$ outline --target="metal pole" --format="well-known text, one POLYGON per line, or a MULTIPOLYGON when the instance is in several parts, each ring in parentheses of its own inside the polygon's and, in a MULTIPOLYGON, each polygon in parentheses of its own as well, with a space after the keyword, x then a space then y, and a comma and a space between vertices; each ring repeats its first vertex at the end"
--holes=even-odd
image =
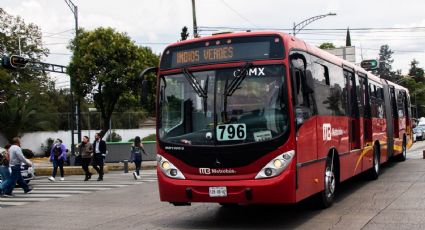
POLYGON ((416 119, 418 119, 418 106, 416 97, 417 93, 415 93, 415 101, 416 109, 415 107, 416 113, 416 119))
POLYGON ((90 117, 90 111, 89 109, 88 116, 88 135, 90 139, 91 130, 90 117))
POLYGON ((196 14, 195 4, 195 0, 192 0, 192 9, 193 25, 193 34, 195 38, 199 37, 197 29, 196 14))
POLYGON ((336 13, 327 13, 329 14, 315 16, 307 19, 297 24, 296 25, 294 21, 293 32, 293 36, 296 36, 297 30, 300 31, 306 26, 315 21, 328 16, 336 16, 336 13))
MULTIPOLYGON (((73 155, 75 152, 75 140, 74 131, 76 127, 77 129, 77 138, 79 144, 81 141, 81 123, 80 118, 81 114, 80 107, 80 99, 77 95, 77 103, 75 103, 75 99, 74 94, 72 88, 73 83, 73 79, 71 77, 70 80, 70 85, 71 107, 72 117, 71 136, 71 151, 73 155), (75 108, 75 113, 74 110, 74 106, 75 108)), ((69 7, 72 12, 74 16, 75 22, 75 35, 76 45, 75 49, 78 50, 78 41, 77 43, 78 35, 78 7, 70 0, 64 0, 69 7)))

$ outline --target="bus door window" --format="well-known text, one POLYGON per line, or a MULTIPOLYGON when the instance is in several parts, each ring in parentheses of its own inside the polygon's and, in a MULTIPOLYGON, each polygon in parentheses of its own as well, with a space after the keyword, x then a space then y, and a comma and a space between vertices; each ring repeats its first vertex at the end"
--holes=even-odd
POLYGON ((357 79, 356 81, 357 76, 352 71, 345 69, 344 70, 344 75, 347 81, 348 109, 350 120, 349 128, 350 130, 350 137, 351 149, 359 149, 360 147, 360 130, 359 111, 356 86, 357 79))
POLYGON ((411 117, 409 116, 411 116, 409 112, 409 106, 410 108, 409 104, 411 103, 409 103, 406 91, 402 91, 404 106, 404 111, 406 122, 406 126, 409 127, 410 127, 411 124, 410 123, 411 117))
POLYGON ((365 143, 371 142, 372 140, 372 133, 371 110, 371 106, 370 93, 371 95, 370 89, 368 86, 368 82, 366 76, 360 76, 361 86, 363 93, 364 114, 364 139, 365 143))
POLYGON ((394 130, 393 128, 394 137, 397 138, 399 137, 399 126, 398 119, 399 117, 397 105, 397 100, 396 95, 395 88, 391 86, 390 89, 391 104, 393 119, 393 124, 394 130))
POLYGON ((303 124, 305 120, 312 116, 314 111, 313 90, 312 76, 310 70, 306 70, 306 60, 304 56, 298 53, 291 54, 292 84, 293 102, 295 106, 295 115, 297 128, 303 124))
POLYGON ((398 108, 399 126, 399 131, 401 130, 405 130, 406 126, 406 120, 405 120, 407 116, 406 117, 405 96, 404 91, 401 90, 399 91, 398 92, 397 104, 398 108))

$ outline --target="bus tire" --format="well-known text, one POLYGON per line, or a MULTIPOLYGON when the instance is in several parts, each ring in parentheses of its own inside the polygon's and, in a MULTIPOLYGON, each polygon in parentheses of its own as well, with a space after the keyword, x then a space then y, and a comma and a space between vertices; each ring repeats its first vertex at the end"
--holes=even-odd
POLYGON ((323 208, 327 208, 331 206, 332 206, 335 194, 336 188, 336 166, 335 161, 333 161, 332 156, 333 155, 329 155, 326 160, 326 164, 324 176, 324 189, 321 193, 319 199, 320 197, 320 206, 323 208))
POLYGON ((378 145, 375 144, 373 148, 373 165, 371 169, 367 172, 367 178, 370 180, 374 180, 378 179, 380 171, 380 153, 378 145))
POLYGON ((406 137, 403 138, 402 148, 402 152, 399 156, 398 154, 397 160, 403 162, 401 161, 405 161, 407 156, 407 148, 406 137))

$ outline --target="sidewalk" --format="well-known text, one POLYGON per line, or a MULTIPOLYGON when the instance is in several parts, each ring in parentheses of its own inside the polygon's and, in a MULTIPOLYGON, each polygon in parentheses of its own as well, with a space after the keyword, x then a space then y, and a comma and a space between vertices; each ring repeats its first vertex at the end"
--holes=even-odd
MULTIPOLYGON (((36 176, 47 176, 51 175, 53 166, 51 162, 49 162, 49 158, 35 158, 31 159, 35 166, 35 170, 36 176)), ((108 173, 110 171, 124 171, 124 163, 123 162, 119 163, 105 163, 104 169, 104 173, 108 173)), ((65 175, 84 175, 84 171, 82 170, 81 166, 64 166, 64 171, 65 175)), ((142 164, 142 169, 156 169, 157 161, 143 161, 142 164)), ((131 171, 135 170, 135 167, 133 163, 128 162, 128 170, 131 171)), ((96 173, 92 167, 89 167, 92 173, 96 173)))

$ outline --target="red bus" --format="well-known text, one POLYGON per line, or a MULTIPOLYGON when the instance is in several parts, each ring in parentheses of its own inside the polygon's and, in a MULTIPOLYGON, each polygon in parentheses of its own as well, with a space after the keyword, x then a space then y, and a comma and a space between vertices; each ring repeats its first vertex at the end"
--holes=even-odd
MULTIPOLYGON (((176 205, 188 205, 194 202, 214 202, 222 204, 294 203, 316 194, 324 207, 331 206, 338 183, 364 172, 372 179, 376 179, 380 171, 380 165, 391 158, 406 159, 406 149, 412 145, 412 127, 409 93, 407 89, 372 75, 358 66, 343 60, 287 34, 276 32, 242 32, 216 35, 179 42, 169 45, 163 52, 159 68, 150 68, 141 74, 142 80, 145 73, 152 71, 157 72, 157 141, 158 165, 157 169, 160 199, 176 205)), ((147 86, 143 80, 142 88, 147 86)))

